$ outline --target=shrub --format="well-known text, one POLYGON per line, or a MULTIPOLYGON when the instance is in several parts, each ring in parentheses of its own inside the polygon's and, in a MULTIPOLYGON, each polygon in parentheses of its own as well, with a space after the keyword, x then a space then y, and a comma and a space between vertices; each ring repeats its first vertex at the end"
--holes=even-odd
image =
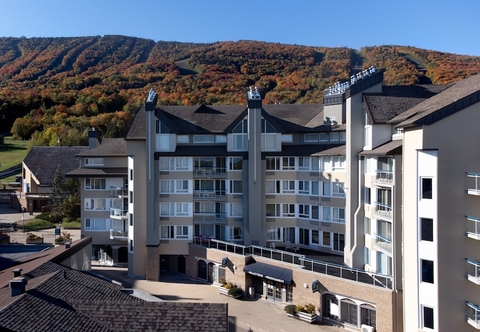
POLYGON ((50 213, 48 212, 43 212, 39 214, 34 218, 48 221, 50 221, 50 213))
POLYGON ((24 231, 28 231, 26 232, 43 229, 53 228, 55 227, 51 222, 44 220, 35 219, 35 220, 29 222, 25 224, 24 231))
POLYGON ((234 285, 230 282, 227 283, 223 286, 227 289, 231 289, 233 286, 234 285))
POLYGON ((295 309, 295 312, 306 312, 305 307, 301 305, 297 305, 295 309))
POLYGON ((243 289, 240 287, 238 287, 235 285, 229 289, 228 292, 229 295, 235 297, 243 295, 243 289))
POLYGON ((219 281, 224 287, 227 283, 227 282, 225 278, 223 277, 222 276, 219 280, 219 281))
POLYGON ((310 314, 316 313, 315 312, 315 305, 311 304, 307 304, 305 307, 305 311, 310 314))
POLYGON ((33 233, 27 233, 26 237, 27 237, 28 240, 36 240, 41 239, 41 237, 33 233))
POLYGON ((296 311, 296 306, 293 304, 289 304, 291 305, 286 305, 284 309, 287 313, 287 314, 294 315, 296 311))

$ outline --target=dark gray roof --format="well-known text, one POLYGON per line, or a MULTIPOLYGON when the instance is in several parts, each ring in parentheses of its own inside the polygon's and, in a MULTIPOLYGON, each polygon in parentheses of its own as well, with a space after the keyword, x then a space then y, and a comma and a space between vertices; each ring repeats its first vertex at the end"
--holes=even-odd
MULTIPOLYGON (((214 133, 221 134, 228 133, 234 125, 247 114, 247 110, 246 106, 238 105, 229 105, 211 106, 202 105, 198 106, 157 106, 155 112, 155 116, 164 122, 172 131, 178 134, 201 134, 214 133)), ((266 104, 262 106, 264 117, 269 121, 271 121, 273 126, 282 132, 287 133, 321 131, 344 130, 344 125, 331 126, 323 124, 323 105, 319 104, 266 104)), ((146 139, 146 112, 144 107, 141 107, 136 115, 127 137, 128 140, 142 139, 146 139)))
POLYGON ((407 111, 402 113, 394 118, 389 123, 397 124, 397 127, 406 127, 418 125, 429 125, 461 110, 475 103, 480 102, 480 75, 475 75, 466 79, 459 81, 436 95, 414 106, 407 111))
POLYGON ((228 321, 228 305, 223 303, 147 302, 123 292, 121 285, 95 276, 90 273, 73 269, 48 261, 30 272, 24 275, 28 280, 25 293, 12 297, 10 287, 0 288, 0 322, 2 328, 14 331, 152 331, 227 331, 228 321))
POLYGON ((93 177, 122 177, 128 175, 128 168, 92 168, 82 167, 84 168, 79 168, 72 171, 66 174, 66 177, 86 177, 84 176, 93 177))
POLYGON ((126 156, 126 142, 124 138, 104 138, 99 146, 89 149, 85 150, 77 155, 81 157, 98 156, 126 156))
POLYGON ((88 149, 86 146, 75 146, 71 147, 63 146, 56 147, 50 146, 36 146, 31 149, 25 158, 23 162, 38 180, 40 186, 52 186, 56 169, 59 164, 62 172, 65 174, 79 167, 79 159, 75 156, 88 149))
POLYGON ((395 154, 400 154, 402 151, 402 146, 403 140, 393 140, 379 146, 371 150, 365 150, 359 153, 359 155, 368 156, 383 156, 395 154))
POLYGON ((447 85, 422 85, 400 86, 382 86, 382 93, 364 93, 364 102, 365 108, 372 124, 379 124, 386 123, 397 115, 401 114, 414 106, 427 99, 432 97, 451 86, 452 84, 447 85))

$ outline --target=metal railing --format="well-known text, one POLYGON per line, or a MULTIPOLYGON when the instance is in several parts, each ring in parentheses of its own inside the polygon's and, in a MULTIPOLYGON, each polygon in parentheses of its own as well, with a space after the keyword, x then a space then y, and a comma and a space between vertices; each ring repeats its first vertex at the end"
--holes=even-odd
POLYGON ((466 175, 467 175, 466 182, 466 190, 468 194, 473 195, 480 195, 480 182, 479 184, 480 173, 467 172, 466 175))
POLYGON ((468 223, 467 230, 467 236, 471 238, 476 240, 480 240, 480 219, 472 216, 466 216, 467 220, 471 222, 468 223))
POLYGON ((392 217, 392 206, 389 204, 387 204, 379 202, 375 202, 375 214, 381 217, 391 219, 392 217))
POLYGON ((126 217, 128 210, 121 209, 115 208, 110 208, 110 217, 126 217))
POLYGON ((115 187, 111 186, 110 189, 110 196, 113 197, 124 197, 128 196, 128 188, 126 187, 115 187))
POLYGON ((389 289, 393 289, 393 277, 385 275, 368 272, 364 270, 349 267, 308 258, 304 255, 276 249, 252 245, 248 246, 240 244, 194 236, 194 243, 209 248, 246 256, 251 255, 258 256, 283 262, 298 265, 306 270, 318 273, 349 280, 389 289))
POLYGON ((378 248, 382 249, 389 253, 392 253, 392 240, 384 237, 378 234, 372 234, 374 235, 376 239, 375 244, 378 248))
POLYGON ((110 239, 113 240, 127 240, 128 238, 128 231, 123 231, 114 229, 110 229, 110 239))
POLYGON ((376 183, 385 184, 393 184, 393 171, 391 170, 376 170, 376 177, 375 181, 376 183))
POLYGON ((194 167, 193 171, 193 175, 196 177, 203 177, 222 176, 226 176, 226 168, 224 167, 194 167))

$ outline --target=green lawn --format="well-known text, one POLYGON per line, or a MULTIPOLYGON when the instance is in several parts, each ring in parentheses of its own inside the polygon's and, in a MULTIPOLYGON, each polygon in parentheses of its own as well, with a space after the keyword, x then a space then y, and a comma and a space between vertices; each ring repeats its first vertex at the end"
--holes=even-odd
MULTIPOLYGON (((1 166, 0 170, 4 170, 22 162, 27 154, 28 141, 17 140, 13 140, 12 137, 4 137, 4 145, 0 144, 0 162, 1 166)), ((0 180, 0 184, 8 183, 16 181, 14 176, 0 180)))

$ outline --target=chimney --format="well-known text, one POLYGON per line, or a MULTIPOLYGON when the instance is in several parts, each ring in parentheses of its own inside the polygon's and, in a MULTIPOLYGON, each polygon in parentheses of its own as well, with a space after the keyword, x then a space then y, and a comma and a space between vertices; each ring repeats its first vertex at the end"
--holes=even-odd
POLYGON ((101 142, 98 131, 97 132, 93 126, 92 129, 88 132, 89 144, 89 149, 95 148, 101 144, 101 142))
POLYGON ((155 92, 153 88, 150 90, 145 103, 145 110, 148 111, 154 111, 158 99, 158 95, 155 92))
POLYGON ((11 271, 14 273, 14 278, 22 276, 21 275, 22 268, 21 270, 21 268, 17 268, 11 271))
POLYGON ((20 277, 15 277, 14 279, 10 280, 9 284, 11 289, 11 295, 12 297, 25 293, 25 287, 27 283, 27 278, 23 276, 18 276, 20 277))

